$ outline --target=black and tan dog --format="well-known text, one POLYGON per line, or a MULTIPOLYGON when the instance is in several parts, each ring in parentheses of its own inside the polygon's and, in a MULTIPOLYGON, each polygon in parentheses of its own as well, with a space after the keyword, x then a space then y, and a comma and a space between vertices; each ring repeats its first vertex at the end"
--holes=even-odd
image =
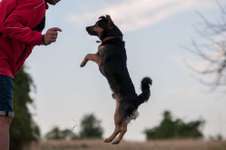
POLYGON ((119 29, 113 22, 110 16, 109 15, 103 16, 99 18, 95 25, 87 27, 86 29, 89 34, 93 36, 97 36, 102 41, 98 48, 98 52, 95 54, 88 54, 81 63, 81 67, 84 67, 88 61, 92 61, 98 64, 100 72, 105 76, 113 92, 112 96, 116 101, 116 110, 114 115, 115 129, 113 133, 109 138, 105 139, 106 143, 118 144, 122 139, 127 130, 127 126, 130 120, 137 118, 137 112, 138 106, 145 102, 149 100, 150 94, 150 85, 152 84, 152 80, 146 76, 141 82, 141 87, 142 93, 139 95, 137 95, 133 84, 128 71, 127 66, 127 57, 122 33, 119 29))

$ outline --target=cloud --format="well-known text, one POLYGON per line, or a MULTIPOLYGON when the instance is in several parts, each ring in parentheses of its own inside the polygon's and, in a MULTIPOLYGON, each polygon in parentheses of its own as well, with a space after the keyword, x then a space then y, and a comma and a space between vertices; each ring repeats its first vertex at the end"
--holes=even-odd
POLYGON ((100 16, 106 14, 110 14, 117 24, 125 31, 132 31, 156 24, 170 17, 177 13, 188 10, 193 8, 202 7, 210 7, 212 0, 198 0, 200 1, 194 0, 138 0, 125 0, 123 1, 118 3, 110 6, 106 8, 99 9, 94 12, 86 12, 82 14, 78 15, 73 15, 70 17, 70 21, 71 21, 77 24, 77 23, 86 24, 91 20, 95 20, 100 16))

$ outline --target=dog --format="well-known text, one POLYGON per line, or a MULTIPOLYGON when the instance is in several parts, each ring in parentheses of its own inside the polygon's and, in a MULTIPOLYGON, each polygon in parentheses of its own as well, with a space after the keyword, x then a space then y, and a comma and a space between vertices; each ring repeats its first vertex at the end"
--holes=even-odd
POLYGON ((109 143, 115 144, 119 144, 127 130, 127 126, 130 121, 138 116, 138 108, 142 103, 147 102, 150 96, 150 85, 152 85, 152 80, 148 77, 143 78, 141 82, 141 87, 142 93, 139 95, 137 95, 133 84, 127 68, 127 57, 125 48, 125 44, 123 40, 123 35, 121 31, 114 23, 109 15, 104 16, 100 16, 98 20, 95 25, 89 26, 85 28, 89 35, 96 36, 101 40, 101 44, 98 47, 97 53, 93 54, 87 54, 82 61, 80 66, 83 67, 87 64, 88 61, 92 61, 96 63, 99 67, 99 69, 102 74, 107 80, 113 93, 112 96, 116 101, 116 108, 114 116, 115 129, 111 136, 105 139, 104 142, 109 143))

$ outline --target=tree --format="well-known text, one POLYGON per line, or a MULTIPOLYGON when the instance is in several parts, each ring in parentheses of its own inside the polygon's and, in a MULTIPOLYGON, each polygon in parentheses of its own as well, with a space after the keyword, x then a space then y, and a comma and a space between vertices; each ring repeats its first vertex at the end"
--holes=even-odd
POLYGON ((62 130, 57 127, 55 127, 46 134, 46 139, 51 140, 66 140, 83 139, 101 139, 103 135, 103 129, 101 126, 101 121, 97 119, 95 115, 91 114, 86 114, 82 119, 80 123, 80 128, 79 135, 78 135, 71 130, 70 129, 66 129, 62 130))
POLYGON ((202 138, 203 136, 202 132, 200 130, 204 123, 204 121, 202 120, 193 121, 186 123, 182 120, 180 119, 173 119, 171 114, 170 111, 165 111, 163 114, 163 119, 160 123, 159 126, 157 126, 151 129, 147 129, 144 131, 147 140, 156 139, 164 139, 183 138, 202 138))
POLYGON ((89 115, 85 115, 81 121, 80 126, 81 130, 80 128, 80 134, 79 132, 80 138, 85 139, 83 138, 92 139, 101 139, 103 135, 103 129, 100 124, 102 122, 96 118, 95 115, 91 114, 87 114, 89 115))
POLYGON ((28 105, 29 105, 33 104, 33 100, 30 95, 31 89, 33 85, 34 87, 33 81, 29 74, 26 72, 24 68, 17 74, 17 75, 14 81, 14 103, 15 117, 13 120, 11 128, 10 137, 11 135, 10 148, 12 150, 22 150, 24 146, 35 140, 38 140, 40 136, 40 132, 38 127, 36 123, 33 121, 31 112, 29 110, 28 105))
POLYGON ((67 140, 78 139, 78 137, 72 130, 68 129, 61 130, 57 127, 55 127, 47 133, 45 137, 47 138, 45 139, 52 140, 67 140))
POLYGON ((215 88, 223 86, 224 88, 226 85, 226 37, 225 39, 226 31, 226 9, 220 2, 216 3, 218 4, 220 15, 219 19, 214 21, 211 21, 201 14, 200 15, 203 21, 204 26, 202 30, 197 30, 199 35, 200 35, 202 40, 201 39, 198 43, 197 40, 193 41, 193 50, 191 51, 202 60, 202 68, 198 68, 194 66, 191 68, 203 76, 202 77, 201 82, 207 85, 215 88))

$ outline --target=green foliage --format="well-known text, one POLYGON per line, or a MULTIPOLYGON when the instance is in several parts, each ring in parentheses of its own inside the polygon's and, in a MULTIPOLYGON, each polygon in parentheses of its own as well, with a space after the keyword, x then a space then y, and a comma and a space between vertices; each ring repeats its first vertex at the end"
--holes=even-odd
POLYGON ((101 122, 92 114, 88 114, 83 117, 80 124, 80 128, 79 135, 78 135, 75 133, 70 129, 66 129, 62 130, 57 127, 55 127, 48 132, 45 137, 46 137, 47 140, 66 140, 83 139, 101 139, 103 135, 103 129, 100 124, 101 122))
POLYGON ((63 140, 68 139, 66 140, 78 139, 78 137, 72 130, 68 129, 61 130, 57 127, 54 127, 53 129, 46 134, 46 139, 51 140, 63 140))
POLYGON ((85 139, 83 138, 90 139, 101 139, 103 135, 103 129, 100 124, 102 122, 96 118, 95 115, 91 114, 87 114, 89 115, 85 115, 81 121, 80 126, 81 130, 80 128, 80 138, 85 139))
POLYGON ((144 131, 147 140, 156 139, 164 139, 183 138, 202 138, 203 136, 202 131, 201 133, 200 128, 204 125, 204 121, 202 120, 193 121, 186 123, 183 120, 179 119, 173 119, 171 114, 169 111, 165 111, 163 115, 163 119, 160 124, 160 125, 151 129, 147 129, 144 131))
POLYGON ((40 132, 38 127, 34 121, 33 121, 31 113, 29 110, 28 105, 33 103, 33 101, 30 95, 29 94, 31 91, 31 87, 33 86, 33 82, 29 74, 25 72, 24 67, 17 75, 14 81, 14 110, 16 115, 12 123, 10 134, 11 141, 10 142, 10 149, 13 150, 22 150, 24 146, 35 140, 38 140, 40 136, 40 132))

